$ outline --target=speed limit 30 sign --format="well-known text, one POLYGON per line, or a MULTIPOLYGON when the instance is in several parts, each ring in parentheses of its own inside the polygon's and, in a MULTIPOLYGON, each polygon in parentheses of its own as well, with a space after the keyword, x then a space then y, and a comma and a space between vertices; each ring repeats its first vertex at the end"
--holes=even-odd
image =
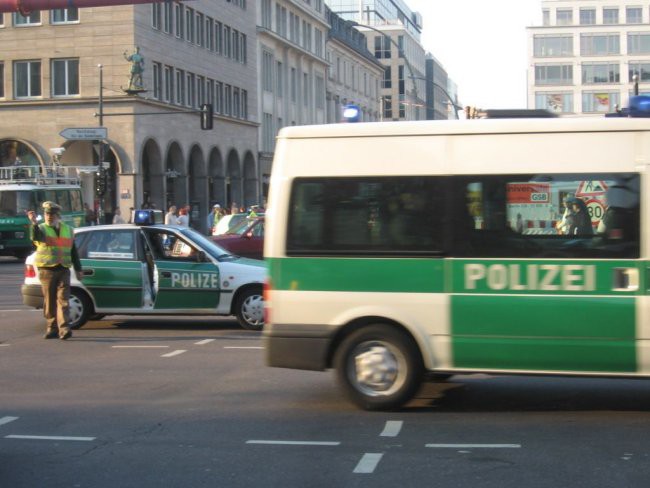
POLYGON ((597 199, 590 199, 585 202, 589 213, 592 225, 596 225, 602 220, 605 211, 605 207, 602 201, 597 199))

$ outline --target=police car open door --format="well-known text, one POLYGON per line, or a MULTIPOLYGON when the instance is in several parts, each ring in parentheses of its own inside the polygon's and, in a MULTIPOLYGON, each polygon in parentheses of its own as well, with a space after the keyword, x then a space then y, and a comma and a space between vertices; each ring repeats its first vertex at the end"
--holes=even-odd
POLYGON ((220 296, 219 287, 219 269, 215 264, 205 257, 204 253, 197 246, 170 230, 150 228, 144 230, 153 252, 152 274, 154 287, 154 309, 158 310, 162 309, 172 311, 176 309, 212 312, 218 305, 220 296))

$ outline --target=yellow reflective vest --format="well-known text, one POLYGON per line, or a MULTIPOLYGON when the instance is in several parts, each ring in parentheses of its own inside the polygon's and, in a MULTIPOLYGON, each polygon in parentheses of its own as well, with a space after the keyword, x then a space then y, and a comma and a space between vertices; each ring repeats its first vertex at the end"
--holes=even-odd
POLYGON ((36 267, 53 267, 60 265, 69 268, 72 266, 72 259, 71 254, 73 243, 73 231, 71 227, 61 221, 59 224, 59 235, 57 235, 55 228, 46 224, 40 224, 39 227, 45 237, 45 241, 36 241, 36 254, 34 263, 36 267))

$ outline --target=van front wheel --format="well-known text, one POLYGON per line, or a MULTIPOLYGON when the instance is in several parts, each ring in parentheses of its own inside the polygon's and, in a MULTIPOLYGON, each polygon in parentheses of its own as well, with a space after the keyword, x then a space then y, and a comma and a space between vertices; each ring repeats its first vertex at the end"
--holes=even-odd
POLYGON ((384 324, 375 324, 356 331, 343 340, 334 357, 334 364, 339 382, 350 399, 360 407, 367 410, 389 410, 397 408, 409 401, 418 392, 423 376, 423 367, 420 353, 412 338, 395 328, 384 324))

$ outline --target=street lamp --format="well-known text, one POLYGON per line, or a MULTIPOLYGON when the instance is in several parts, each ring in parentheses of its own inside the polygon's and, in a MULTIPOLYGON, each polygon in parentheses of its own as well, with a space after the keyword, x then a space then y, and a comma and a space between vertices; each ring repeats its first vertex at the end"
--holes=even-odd
POLYGON ((419 77, 416 79, 420 79, 432 84, 436 88, 442 91, 448 100, 448 103, 454 108, 456 119, 459 119, 458 111, 459 107, 462 111, 463 107, 456 104, 453 99, 450 95, 443 87, 431 80, 423 77, 419 77))
POLYGON ((360 28, 365 28, 376 32, 380 34, 385 38, 386 38, 397 48, 398 52, 398 56, 402 58, 406 66, 409 71, 409 75, 412 81, 413 85, 413 94, 416 101, 418 100, 418 95, 416 79, 422 79, 419 77, 415 77, 413 69, 405 54, 399 44, 392 39, 392 37, 379 29, 365 24, 361 24, 355 21, 349 20, 347 22, 351 27, 360 28))

